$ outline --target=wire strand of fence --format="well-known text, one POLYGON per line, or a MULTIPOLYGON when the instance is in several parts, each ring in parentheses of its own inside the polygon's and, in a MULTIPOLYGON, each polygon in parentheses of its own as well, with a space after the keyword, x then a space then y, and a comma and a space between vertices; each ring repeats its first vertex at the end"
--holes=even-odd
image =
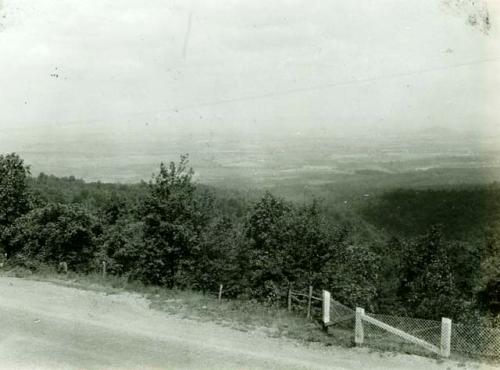
MULTIPOLYGON (((441 336, 441 322, 430 320, 416 319, 408 317, 374 314, 369 314, 369 316, 377 320, 403 332, 428 343, 437 348, 440 346, 441 336)), ((368 322, 364 326, 364 332, 366 343, 371 346, 377 347, 381 347, 394 350, 409 352, 420 354, 428 353, 428 350, 412 343, 400 336, 396 335, 368 322)))
MULTIPOLYGON (((441 321, 415 318, 411 317, 382 314, 366 313, 365 317, 375 319, 363 321, 363 328, 364 344, 376 348, 401 352, 426 355, 438 353, 445 356, 453 355, 482 358, 490 358, 496 361, 500 358, 500 328, 493 328, 472 324, 451 323, 447 318, 441 321), (448 345, 446 351, 443 345, 443 324, 449 321, 448 328, 452 330, 446 336, 448 345)), ((356 311, 332 298, 329 298, 329 322, 323 324, 330 330, 333 335, 345 335, 347 330, 353 333, 352 338, 354 340, 355 319, 356 311)))
MULTIPOLYGON (((373 323, 367 322, 363 323, 364 344, 373 347, 386 350, 426 355, 436 352, 436 349, 442 348, 442 321, 415 318, 411 317, 384 314, 366 313, 369 318, 373 318, 379 322, 378 326, 373 323), (384 329, 380 323, 385 324, 395 329, 392 333, 384 329), (402 334, 395 335, 402 332, 408 334, 411 340, 406 340, 402 334), (427 346, 418 345, 418 343, 427 344, 427 346)), ((452 355, 472 357, 485 357, 500 360, 500 329, 471 324, 452 323, 449 345, 452 355)), ((329 302, 329 322, 324 323, 333 335, 345 335, 349 332, 354 340, 354 332, 356 311, 350 307, 330 297, 329 302)), ((306 310, 311 318, 320 318, 322 314, 322 298, 316 297, 311 290, 309 292, 289 289, 289 294, 296 310, 302 311, 306 310)))
POLYGON ((468 324, 470 325, 455 323, 457 324, 452 324, 452 331, 451 350, 453 352, 477 356, 483 356, 496 358, 500 358, 500 329, 474 325, 468 324))

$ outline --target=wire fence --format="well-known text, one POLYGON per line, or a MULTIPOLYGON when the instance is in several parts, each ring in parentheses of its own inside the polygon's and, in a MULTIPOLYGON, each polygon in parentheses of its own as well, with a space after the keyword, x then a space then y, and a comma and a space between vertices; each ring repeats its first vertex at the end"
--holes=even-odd
MULTIPOLYGON (((368 321, 363 320, 364 344, 370 347, 385 350, 422 355, 434 355, 442 350, 442 335, 443 325, 441 321, 391 315, 367 313, 366 316, 386 325, 396 330, 389 331, 380 326, 368 321)), ((451 323, 450 345, 451 357, 488 359, 497 363, 500 359, 500 329, 471 324, 451 323)), ((347 342, 354 342, 355 333, 356 311, 334 299, 330 299, 330 321, 326 326, 330 335, 347 342)), ((311 318, 319 320, 322 316, 322 303, 316 293, 311 306, 311 318)), ((296 310, 304 313, 307 302, 307 292, 300 292, 301 298, 296 300, 297 304, 296 310)))
POLYGON ((378 314, 369 314, 369 316, 381 322, 423 341, 431 345, 427 347, 421 346, 409 341, 401 336, 397 335, 369 322, 363 322, 365 343, 369 346, 387 350, 424 355, 435 353, 440 348, 441 334, 441 322, 430 320, 417 319, 413 318, 378 314), (435 346, 434 350, 431 350, 432 346, 435 346))
POLYGON ((340 324, 344 322, 349 322, 355 318, 355 311, 349 307, 331 298, 330 303, 330 311, 331 319, 332 323, 336 324, 340 324))
POLYGON ((287 294, 288 308, 289 311, 303 311, 308 318, 317 318, 321 317, 321 297, 316 296, 313 291, 313 287, 310 287, 308 291, 305 290, 303 291, 289 289, 287 294))
MULTIPOLYGON (((458 324, 460 323, 452 323, 451 328, 451 332, 450 347, 452 356, 475 358, 488 358, 496 361, 500 361, 500 329, 484 327, 485 326, 458 324)), ((441 322, 437 321, 387 315, 371 314, 369 316, 422 340, 438 348, 441 346, 441 322)), ((418 354, 429 354, 433 352, 421 346, 412 343, 377 326, 368 322, 364 324, 364 332, 366 344, 373 347, 400 351, 402 352, 418 354)))
POLYGON ((491 357, 500 360, 500 329, 481 326, 458 324, 452 324, 451 341, 451 348, 452 352, 467 355, 471 355, 474 357, 491 357))

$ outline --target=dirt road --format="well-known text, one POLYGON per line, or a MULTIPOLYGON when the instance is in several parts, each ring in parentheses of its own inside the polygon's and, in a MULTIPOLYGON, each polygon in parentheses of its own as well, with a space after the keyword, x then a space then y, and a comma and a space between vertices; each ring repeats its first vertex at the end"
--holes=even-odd
MULTIPOLYGON (((211 324, 182 319, 149 309, 149 301, 137 295, 125 294, 107 294, 59 286, 49 283, 12 278, 0 277, 0 369, 354 369, 440 369, 465 368, 454 362, 437 363, 433 360, 416 356, 371 354, 367 349, 349 349, 311 345, 307 346, 290 340, 269 338, 260 333, 247 333, 211 324)), ((467 368, 479 368, 478 364, 468 364, 467 368)), ((493 369, 492 366, 481 365, 480 369, 493 369)))

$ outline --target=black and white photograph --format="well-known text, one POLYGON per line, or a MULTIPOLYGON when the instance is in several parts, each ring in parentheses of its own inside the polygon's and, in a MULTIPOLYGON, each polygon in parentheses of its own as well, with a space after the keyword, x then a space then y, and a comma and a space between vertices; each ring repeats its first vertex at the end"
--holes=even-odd
POLYGON ((500 0, 134 0, 0 0, 0 370, 397 370, 500 370, 500 0))

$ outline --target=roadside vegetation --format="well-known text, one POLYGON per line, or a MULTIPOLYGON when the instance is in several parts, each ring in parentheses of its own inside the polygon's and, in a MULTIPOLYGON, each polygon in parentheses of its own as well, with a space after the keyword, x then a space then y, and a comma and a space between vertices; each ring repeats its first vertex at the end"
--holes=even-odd
POLYGON ((305 315, 297 312, 289 312, 284 308, 277 305, 267 305, 255 299, 223 298, 219 300, 216 294, 206 293, 187 289, 167 289, 163 287, 144 284, 136 280, 131 280, 124 276, 108 275, 105 279, 100 272, 82 273, 71 271, 63 273, 52 267, 41 264, 37 270, 33 271, 23 267, 7 265, 0 272, 0 276, 27 278, 31 280, 48 282, 58 285, 80 289, 100 292, 108 295, 125 293, 139 294, 147 298, 151 303, 152 308, 163 311, 181 318, 206 322, 213 322, 219 325, 245 332, 260 332, 270 337, 295 339, 305 343, 320 343, 327 346, 334 345, 353 346, 352 330, 346 330, 344 335, 328 335, 321 328, 321 324, 314 320, 307 319, 305 315))
MULTIPOLYGON (((150 182, 132 185, 88 183, 72 178, 59 178, 43 174, 33 177, 21 158, 15 154, 0 155, 0 246, 6 265, 38 273, 46 266, 56 270, 62 261, 67 264, 70 274, 98 274, 105 260, 109 278, 125 287, 138 284, 149 289, 181 295, 186 291, 214 293, 223 285, 224 309, 240 317, 247 306, 255 303, 277 314, 281 312, 289 286, 301 291, 311 285, 318 289, 328 289, 336 299, 348 306, 361 306, 373 312, 433 319, 446 316, 456 321, 499 327, 500 323, 500 247, 497 234, 500 220, 500 187, 495 185, 464 189, 429 189, 389 191, 354 209, 351 213, 339 215, 328 206, 329 201, 292 202, 267 192, 256 198, 232 191, 195 184, 187 156, 182 156, 178 163, 162 164, 150 182)), ((186 306, 176 306, 172 295, 174 311, 181 312, 186 306)), ((203 310, 208 311, 212 301, 208 300, 203 310)))

